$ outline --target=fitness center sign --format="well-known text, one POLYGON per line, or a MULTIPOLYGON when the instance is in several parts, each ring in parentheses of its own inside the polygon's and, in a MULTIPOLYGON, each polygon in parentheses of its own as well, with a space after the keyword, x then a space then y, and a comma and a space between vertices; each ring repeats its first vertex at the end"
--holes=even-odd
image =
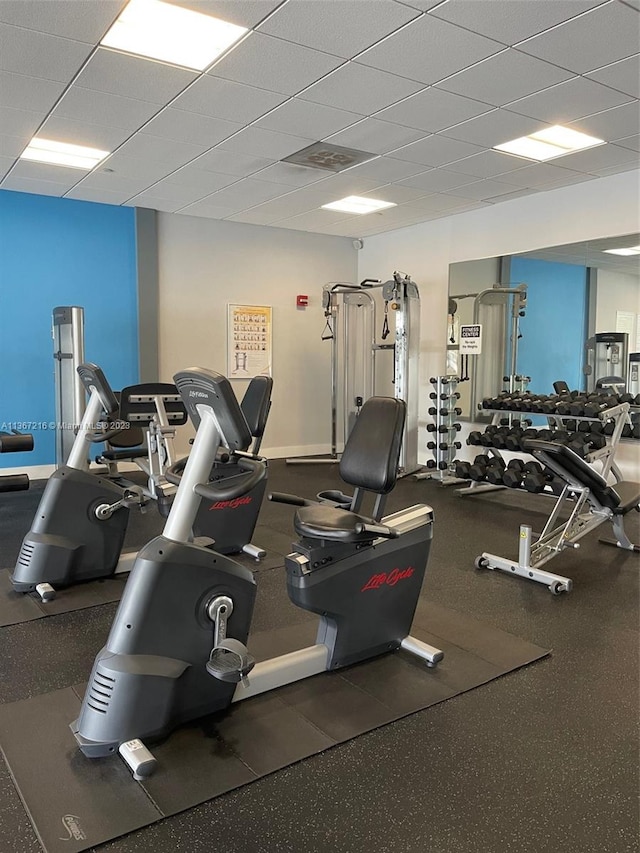
POLYGON ((477 355, 481 354, 482 325, 478 324, 474 325, 461 325, 459 333, 460 346, 459 350, 460 354, 473 354, 477 355))

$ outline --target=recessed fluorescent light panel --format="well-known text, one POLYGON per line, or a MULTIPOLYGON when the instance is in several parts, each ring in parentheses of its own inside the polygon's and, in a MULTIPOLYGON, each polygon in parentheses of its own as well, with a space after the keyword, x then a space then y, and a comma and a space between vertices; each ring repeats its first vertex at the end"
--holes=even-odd
POLYGON ((91 170, 111 152, 92 148, 40 138, 33 138, 21 155, 20 159, 46 163, 86 170, 91 170))
POLYGON ((603 250, 603 252, 612 254, 616 255, 625 256, 640 255, 640 246, 635 246, 637 247, 622 248, 603 250))
POLYGON ((528 159, 543 161, 581 150, 605 144, 605 141, 562 126, 556 125, 527 136, 494 146, 495 150, 501 151, 528 159))
POLYGON ((349 196, 342 199, 322 206, 323 209, 346 212, 356 214, 367 214, 398 205, 394 203, 379 200, 355 196, 349 196))
POLYGON ((247 32, 247 28, 226 22, 205 14, 158 0, 131 0, 101 41, 102 46, 199 71, 203 71, 223 52, 247 32))

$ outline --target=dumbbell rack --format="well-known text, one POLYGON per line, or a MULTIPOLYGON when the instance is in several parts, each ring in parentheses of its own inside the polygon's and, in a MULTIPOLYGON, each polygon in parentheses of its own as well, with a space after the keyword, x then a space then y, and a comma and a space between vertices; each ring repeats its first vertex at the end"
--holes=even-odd
MULTIPOLYGON (((33 435, 20 433, 14 430, 12 433, 0 432, 0 453, 27 452, 31 452, 34 447, 33 435)), ((28 475, 24 473, 18 474, 9 474, 0 476, 0 492, 8 492, 28 490, 30 484, 28 475)))
POLYGON ((458 376, 444 375, 430 378, 430 382, 434 387, 429 396, 432 403, 428 411, 434 422, 427 425, 427 431, 434 437, 427 444, 427 448, 432 451, 434 458, 426 462, 427 471, 417 473, 414 479, 424 479, 431 478, 443 485, 461 482, 452 472, 457 451, 461 448, 461 442, 455 439, 462 426, 456 419, 462 411, 456 404, 461 395, 456 389, 460 380, 458 376))
MULTIPOLYGON (((602 466, 599 472, 606 480, 611 473, 617 482, 621 482, 623 478, 622 474, 615 462, 615 455, 625 423, 631 423, 629 403, 621 403, 590 417, 584 416, 551 414, 545 415, 549 426, 558 429, 563 429, 565 421, 598 422, 604 424, 613 421, 614 425, 613 431, 604 447, 590 452, 584 457, 586 462, 591 464, 597 462, 602 466)), ((498 490, 506 488, 506 486, 476 481, 472 481, 469 485, 458 490, 459 495, 467 495, 498 490)), ((500 419, 510 412, 502 409, 486 410, 493 412, 492 425, 500 424, 500 419)), ((504 461, 504 458, 500 450, 489 446, 484 449, 487 454, 504 461)), ((557 497, 551 492, 546 490, 540 493, 557 497)), ((510 414, 517 414, 512 410, 510 414)))

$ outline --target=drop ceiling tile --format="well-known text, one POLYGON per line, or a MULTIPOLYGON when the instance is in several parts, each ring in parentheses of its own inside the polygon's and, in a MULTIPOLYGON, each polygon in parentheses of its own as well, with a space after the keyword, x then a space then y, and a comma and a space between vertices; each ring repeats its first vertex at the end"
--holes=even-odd
POLYGON ((500 106, 571 78, 573 73, 509 48, 439 82, 436 87, 490 104, 500 106))
POLYGON ((15 162, 15 157, 6 157, 0 155, 0 180, 4 177, 15 162))
POLYGON ((586 76, 591 79, 636 98, 640 98, 640 53, 633 56, 588 73, 586 76))
POLYGON ((570 124, 571 129, 578 130, 608 141, 613 141, 636 134, 640 126, 640 106, 637 101, 628 104, 588 116, 570 124))
POLYGON ((23 28, 92 44, 98 42, 126 4, 125 0, 56 0, 2 0, 0 4, 0 21, 23 28))
MULTIPOLYGON (((543 186, 549 183, 563 180, 570 182, 582 176, 575 171, 547 163, 534 163, 498 176, 497 180, 502 183, 512 184, 516 186, 534 188, 543 186)), ((521 163, 527 163, 523 159, 521 163)))
POLYGON ((194 83, 171 104, 173 108, 180 109, 244 124, 249 123, 285 101, 288 96, 249 86, 209 75, 204 75, 194 83))
POLYGON ((24 160, 19 160, 16 164, 12 172, 12 177, 41 181, 53 182, 60 185, 66 185, 67 189, 71 188, 87 174, 87 171, 83 170, 24 160))
POLYGON ((220 144, 220 148, 238 153, 264 157, 275 160, 279 160, 307 146, 316 140, 263 129, 254 126, 250 126, 243 129, 232 138, 220 144))
POLYGON ((0 127, 4 135, 31 138, 42 122, 46 114, 44 111, 31 111, 11 108, 11 107, 0 106, 0 127))
POLYGON ((349 126, 362 119, 362 115, 337 109, 327 106, 293 98, 256 122, 254 126, 262 128, 283 132, 318 140, 323 139, 349 126))
MULTIPOLYGON (((640 165, 637 161, 626 164, 594 170, 593 175, 599 177, 617 174, 627 171, 637 171, 640 165)), ((637 176, 635 176, 636 181, 637 183, 637 176)))
POLYGON ((69 143, 97 148, 101 150, 112 151, 129 137, 131 131, 121 128, 96 125, 58 116, 51 115, 37 133, 39 137, 69 143))
POLYGON ((130 194, 120 191, 121 192, 89 187, 81 183, 66 193, 65 197, 73 199, 106 204, 117 205, 121 205, 130 198, 130 194))
POLYGON ((188 112, 167 107, 144 127, 144 133, 160 137, 204 146, 208 148, 213 146, 230 136, 242 127, 239 123, 188 112))
POLYGON ((424 194, 429 193, 439 193, 474 182, 474 176, 449 171, 442 169, 433 169, 403 180, 401 186, 419 188, 424 194))
POLYGON ((394 1, 419 10, 425 12, 441 3, 443 0, 396 0, 394 1))
POLYGON ((246 178, 209 196, 208 201, 212 204, 223 206, 249 207, 279 196, 291 191, 289 187, 282 185, 260 181, 252 178, 246 178))
POLYGON ((330 137, 330 141, 338 145, 378 154, 384 154, 399 147, 416 141, 425 137, 424 132, 371 118, 366 118, 361 122, 330 137))
POLYGON ((387 184, 361 194, 364 198, 369 198, 391 202, 397 205, 402 205, 406 203, 420 198, 428 194, 424 189, 397 184, 387 184))
POLYGON ((193 144, 182 141, 174 140, 145 133, 137 133, 123 145, 119 152, 128 157, 138 157, 144 159, 148 158, 157 161, 174 168, 184 165, 207 149, 207 144, 193 144))
POLYGON ((383 110, 376 114, 376 118, 422 130, 426 132, 435 133, 441 130, 492 110, 490 105, 441 90, 432 87, 410 97, 400 103, 383 110))
POLYGON ((207 194, 212 193, 235 182, 237 177, 200 169, 193 165, 188 164, 164 179, 163 184, 175 184, 186 187, 193 188, 201 188, 205 190, 207 194))
POLYGON ((455 127, 450 128, 443 132, 444 136, 485 147, 491 147, 543 129, 548 126, 544 122, 501 109, 492 112, 467 121, 455 127))
POLYGON ((594 179, 595 175, 588 174, 584 173, 570 172, 567 169, 568 174, 562 177, 539 186, 540 187, 533 188, 538 191, 545 192, 549 190, 579 183, 594 179))
POLYGON ((557 158, 555 162, 565 168, 583 172, 594 172, 598 170, 634 162, 638 164, 638 155, 629 149, 610 144, 606 144, 583 151, 565 155, 561 158, 557 158))
POLYGON ((174 201, 156 196, 151 193, 145 193, 137 196, 133 199, 128 200, 125 204, 131 207, 144 208, 156 210, 164 212, 173 213, 182 206, 180 202, 174 201))
POLYGON ((405 160, 433 167, 443 166, 476 153, 480 150, 478 146, 473 145, 447 137, 438 135, 434 135, 399 149, 393 152, 394 158, 405 160))
MULTIPOLYGON (((83 43, 0 23, 0 70, 35 77, 66 83, 71 80, 93 49, 93 45, 83 43)), ((0 8, 5 4, 0 1, 0 8)))
POLYGON ((311 211, 277 221, 277 227, 292 228, 298 230, 314 231, 318 228, 326 227, 335 223, 342 222, 353 217, 342 212, 326 210, 311 210, 311 211))
POLYGON ((149 185, 171 173, 175 167, 170 163, 166 164, 160 161, 139 157, 134 157, 122 154, 118 151, 105 160, 99 171, 104 171, 111 168, 116 176, 137 181, 145 182, 149 185))
POLYGON ((315 198, 322 199, 321 203, 325 203, 352 195, 360 195, 366 192, 376 189, 380 186, 380 182, 375 180, 370 179, 351 174, 348 172, 333 176, 310 188, 313 192, 315 198))
POLYGON ((276 222, 279 217, 272 214, 268 214, 261 210, 262 205, 256 207, 234 212, 228 215, 227 219, 231 221, 257 225, 270 225, 276 222))
POLYGON ((513 0, 491 0, 491 2, 478 2, 478 0, 449 0, 432 11, 432 15, 510 45, 541 32, 600 4, 604 0, 535 0, 535 2, 513 2, 513 0))
POLYGON ((253 27, 265 18, 280 4, 283 0, 243 0, 239 2, 235 0, 164 0, 183 7, 190 8, 202 13, 207 14, 225 21, 249 28, 253 27))
POLYGON ((502 203, 507 201, 511 201, 529 195, 533 194, 537 191, 528 187, 523 189, 516 190, 506 193, 502 193, 498 195, 485 198, 483 201, 490 204, 502 203))
POLYGON ((419 18, 398 32, 358 57, 357 62, 427 84, 431 84, 503 49, 498 42, 427 15, 419 18))
POLYGON ((496 151, 483 151, 446 166, 447 170, 481 178, 488 178, 514 170, 522 168, 523 159, 508 154, 496 151))
POLYGON ((579 118, 620 105, 630 100, 629 96, 582 77, 576 77, 571 80, 556 85, 552 87, 509 104, 505 107, 510 111, 554 124, 566 124, 579 118))
POLYGON ((336 0, 316 0, 312 2, 287 3, 257 29, 262 32, 299 44, 348 59, 370 46, 396 29, 416 17, 420 12, 387 0, 377 0, 374 14, 363 14, 362 0, 340 0, 339 13, 336 14, 336 0))
POLYGON ((519 50, 580 74, 585 73, 638 53, 638 12, 620 2, 609 2, 549 31, 518 44, 519 50))
POLYGON ((629 149, 640 152, 640 135, 636 133, 636 135, 623 138, 616 141, 616 144, 621 147, 629 149))
POLYGON ((168 102, 197 77, 197 73, 161 63, 121 53, 103 48, 99 48, 73 83, 80 87, 164 105, 168 102))
POLYGON ((401 182, 406 178, 424 171, 424 167, 419 164, 411 163, 407 161, 397 160, 391 157, 380 157, 366 162, 350 170, 351 174, 366 177, 383 182, 401 182))
POLYGON ((199 201, 193 204, 188 205, 180 209, 180 213, 186 215, 190 215, 209 218, 222 219, 229 217, 238 209, 234 207, 224 207, 210 204, 205 201, 199 201))
POLYGON ((295 94, 335 68, 342 62, 339 58, 262 34, 253 33, 212 67, 210 73, 215 76, 289 95, 295 94))
POLYGON ((306 100, 366 115, 373 113, 421 90, 423 85, 389 73, 354 63, 348 63, 302 92, 299 97, 306 100))
POLYGON ((63 83, 6 72, 0 72, 0 106, 4 106, 24 110, 45 113, 51 109, 66 87, 63 83))
POLYGON ((18 137, 9 135, 0 134, 0 155, 10 157, 17 158, 22 152, 31 138, 31 135, 22 136, 18 137))
POLYGON ((210 193, 203 187, 198 188, 191 186, 180 185, 163 180, 136 195, 131 201, 134 202, 139 198, 147 198, 152 197, 166 200, 172 202, 178 202, 180 207, 193 203, 202 199, 210 193))
POLYGON ((154 115, 158 112, 158 105, 150 102, 99 92, 73 85, 67 91, 61 101, 56 107, 54 115, 100 125, 101 124, 123 128, 133 131, 139 128, 154 115))
POLYGON ((123 195, 125 200, 135 195, 148 188, 150 181, 142 178, 128 178, 114 172, 110 173, 99 167, 90 173, 79 182, 78 187, 85 189, 105 191, 110 193, 123 195))
POLYGON ((300 187, 309 185, 325 179, 329 173, 325 170, 321 170, 290 163, 276 163, 261 171, 255 176, 260 180, 282 184, 293 187, 300 187))
POLYGON ((274 160, 263 157, 245 155, 217 147, 198 158, 197 163, 194 164, 197 168, 234 176, 245 177, 272 164, 274 160))
POLYGON ((310 195, 302 191, 297 191, 268 201, 251 208, 249 212, 254 218, 254 224, 270 224, 282 219, 319 209, 321 204, 325 202, 323 196, 310 195))
POLYGON ((514 192, 513 185, 494 180, 487 179, 460 187, 449 191, 451 196, 457 196, 469 199, 482 200, 489 198, 494 198, 500 195, 514 192))
POLYGON ((48 181, 25 178, 14 176, 13 172, 5 178, 0 186, 0 189, 43 195, 62 197, 68 189, 67 184, 60 184, 48 181))

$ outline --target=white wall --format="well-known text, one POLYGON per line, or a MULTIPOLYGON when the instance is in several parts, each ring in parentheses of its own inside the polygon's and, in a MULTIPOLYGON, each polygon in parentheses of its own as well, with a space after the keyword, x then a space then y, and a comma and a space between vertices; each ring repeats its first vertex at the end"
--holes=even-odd
POLYGON ((640 314, 640 277, 608 270, 599 269, 597 273, 597 286, 595 332, 602 332, 617 331, 616 320, 617 311, 633 313, 635 317, 633 327, 629 342, 629 352, 636 352, 636 342, 640 332, 638 325, 638 314, 640 314))
MULTIPOLYGON (((313 234, 289 230, 161 213, 159 217, 159 350, 160 378, 169 380, 177 370, 192 366, 208 367, 222 373, 227 373, 227 304, 271 305, 273 309, 273 404, 262 448, 267 456, 281 456, 328 452, 330 443, 330 344, 320 341, 324 320, 321 304, 322 285, 330 281, 355 281, 357 276, 357 254, 351 239, 313 234), (309 295, 309 308, 297 310, 295 302, 296 293, 309 295)), ((234 381, 234 390, 241 397, 248 382, 234 381)))
MULTIPOLYGON (((550 246, 636 232, 640 227, 639 183, 640 171, 628 172, 526 197, 364 239, 364 246, 359 254, 358 279, 385 275, 398 268, 409 273, 419 286, 421 295, 421 368, 420 407, 421 423, 427 423, 429 377, 443 372, 446 361, 446 332, 449 264, 472 259, 496 257, 550 246)), ((425 432, 420 430, 419 457, 423 462, 427 457, 425 432)))

